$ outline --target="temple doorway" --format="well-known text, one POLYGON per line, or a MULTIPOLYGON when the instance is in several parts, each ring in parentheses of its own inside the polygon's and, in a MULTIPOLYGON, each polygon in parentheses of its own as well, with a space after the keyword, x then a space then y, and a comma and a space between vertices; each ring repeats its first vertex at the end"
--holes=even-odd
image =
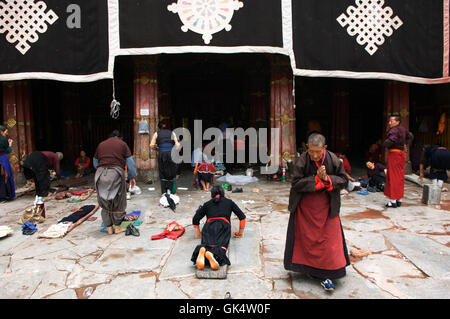
MULTIPOLYGON (((158 59, 159 105, 159 115, 161 119, 167 120, 172 128, 183 127, 194 133, 194 120, 201 120, 203 132, 210 127, 224 129, 225 127, 234 128, 269 127, 270 101, 270 62, 263 54, 183 54, 181 55, 161 55, 158 59), (259 99, 259 103, 255 103, 255 98, 259 99)), ((248 152, 248 140, 246 148, 248 152)))

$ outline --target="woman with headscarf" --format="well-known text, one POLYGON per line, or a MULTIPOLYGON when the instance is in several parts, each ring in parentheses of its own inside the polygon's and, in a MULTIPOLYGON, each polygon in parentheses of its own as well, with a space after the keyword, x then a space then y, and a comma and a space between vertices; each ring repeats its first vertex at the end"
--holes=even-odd
POLYGON ((154 133, 150 145, 150 149, 158 149, 158 165, 159 175, 161 182, 161 193, 164 194, 169 190, 171 193, 175 193, 173 189, 174 182, 177 174, 177 165, 172 159, 171 152, 174 145, 178 149, 180 145, 176 136, 175 133, 168 129, 167 124, 163 121, 158 123, 159 131, 154 133))
POLYGON ((15 197, 15 188, 13 174, 9 161, 8 154, 12 151, 11 147, 12 147, 13 140, 8 138, 8 129, 4 126, 0 124, 0 201, 8 200, 13 200, 15 197))
POLYGON ((214 186, 211 190, 211 195, 212 199, 208 201, 198 208, 193 218, 193 224, 197 238, 201 238, 201 244, 196 247, 192 255, 191 260, 197 267, 197 269, 204 269, 205 263, 209 263, 211 269, 216 270, 220 269, 220 266, 231 264, 226 254, 231 236, 231 213, 235 213, 240 221, 239 231, 234 231, 233 235, 238 238, 243 237, 245 226, 246 216, 233 200, 225 198, 223 187, 219 186, 214 186), (206 216, 207 218, 206 222, 201 231, 199 228, 200 220, 206 216))

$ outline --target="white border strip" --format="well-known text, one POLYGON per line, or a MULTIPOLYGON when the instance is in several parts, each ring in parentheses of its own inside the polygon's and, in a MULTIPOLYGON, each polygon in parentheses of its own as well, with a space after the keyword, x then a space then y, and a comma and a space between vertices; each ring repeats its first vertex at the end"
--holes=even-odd
POLYGON ((291 0, 281 0, 282 9, 282 13, 283 47, 287 52, 290 58, 292 70, 296 70, 296 61, 293 48, 293 36, 292 13, 292 4, 291 0))
POLYGON ((29 72, 6 74, 0 74, 0 81, 11 81, 32 79, 53 80, 68 82, 89 82, 111 78, 113 76, 112 72, 102 72, 93 74, 85 75, 75 75, 63 74, 47 72, 29 72))
POLYGON ((285 49, 281 48, 264 46, 254 47, 256 46, 243 46, 227 47, 205 46, 183 46, 177 47, 164 47, 142 48, 135 48, 119 49, 116 55, 128 55, 165 54, 194 53, 221 53, 225 54, 240 53, 276 53, 281 54, 288 55, 288 53, 285 49))
POLYGON ((333 77, 353 79, 373 79, 394 80, 398 81, 414 83, 423 84, 429 84, 450 83, 450 77, 434 78, 425 78, 410 76, 403 75, 392 73, 368 72, 355 72, 336 70, 325 71, 321 70, 315 70, 295 69, 293 74, 297 76, 320 77, 333 77))
POLYGON ((112 74, 110 78, 113 78, 114 72, 115 57, 119 54, 117 54, 120 48, 120 44, 119 21, 119 5, 118 0, 108 0, 108 15, 109 19, 108 23, 109 35, 109 55, 108 72, 112 74))

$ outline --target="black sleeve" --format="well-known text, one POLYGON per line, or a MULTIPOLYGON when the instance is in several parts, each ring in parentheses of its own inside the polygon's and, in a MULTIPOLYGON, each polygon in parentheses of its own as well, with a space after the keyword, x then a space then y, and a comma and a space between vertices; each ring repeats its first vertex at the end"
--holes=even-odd
POLYGON ((425 165, 424 166, 425 169, 428 165, 428 160, 427 155, 425 149, 423 149, 422 152, 420 163, 421 164, 425 165))
POLYGON ((305 167, 304 162, 305 164, 305 158, 303 157, 299 157, 301 158, 298 158, 293 170, 292 188, 296 191, 300 193, 301 192, 316 192, 315 188, 316 184, 314 176, 305 176, 305 167))
POLYGON ((410 145, 414 138, 414 137, 413 133, 409 132, 408 131, 408 135, 407 133, 405 144, 410 145))
POLYGON ((193 218, 193 225, 197 225, 197 227, 200 223, 200 221, 206 214, 206 205, 201 205, 197 210, 193 218))
POLYGON ((393 145, 394 145, 394 141, 390 140, 392 139, 387 138, 383 143, 383 145, 384 147, 389 148, 393 145))
POLYGON ((232 203, 232 210, 237 216, 239 220, 247 219, 246 218, 246 217, 244 213, 242 211, 233 200, 232 203))

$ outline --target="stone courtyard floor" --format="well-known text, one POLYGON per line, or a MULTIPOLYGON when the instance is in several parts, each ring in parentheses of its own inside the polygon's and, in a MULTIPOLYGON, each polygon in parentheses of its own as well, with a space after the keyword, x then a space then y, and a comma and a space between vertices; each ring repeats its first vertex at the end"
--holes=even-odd
MULTIPOLYGON (((42 239, 37 236, 62 218, 71 214, 71 210, 85 205, 96 204, 96 193, 82 203, 70 203, 52 198, 46 201, 47 219, 37 226, 39 231, 30 236, 23 235, 18 221, 25 209, 33 206, 34 196, 25 195, 12 202, 0 204, 0 225, 13 227, 14 234, 0 239, 0 299, 111 299, 146 299, 150 298, 175 299, 223 299, 229 291, 233 299, 383 299, 450 298, 450 195, 443 191, 440 206, 428 206, 421 203, 422 187, 406 181, 404 203, 401 208, 389 209, 384 207, 386 199, 382 193, 371 193, 365 196, 352 192, 342 196, 341 219, 351 260, 346 277, 335 281, 336 289, 333 293, 326 293, 316 280, 285 270, 283 266, 284 247, 289 214, 287 210, 290 182, 269 182, 262 179, 258 182, 244 185, 242 193, 226 192, 226 196, 234 200, 248 216, 244 238, 232 238, 229 251, 231 264, 226 279, 196 279, 194 266, 190 260, 194 248, 200 240, 194 237, 192 218, 197 207, 210 198, 209 194, 191 188, 192 176, 186 173, 178 180, 178 186, 189 190, 179 190, 180 203, 174 212, 159 205, 159 185, 138 183, 143 194, 132 196, 128 203, 127 212, 141 210, 140 237, 127 236, 123 233, 111 235, 101 232, 100 208, 94 215, 95 221, 86 221, 60 239, 42 239), (177 240, 166 239, 152 240, 150 236, 160 234, 172 220, 184 226, 187 231, 177 240)), ((233 230, 238 228, 238 219, 234 216, 232 220, 233 230)))

